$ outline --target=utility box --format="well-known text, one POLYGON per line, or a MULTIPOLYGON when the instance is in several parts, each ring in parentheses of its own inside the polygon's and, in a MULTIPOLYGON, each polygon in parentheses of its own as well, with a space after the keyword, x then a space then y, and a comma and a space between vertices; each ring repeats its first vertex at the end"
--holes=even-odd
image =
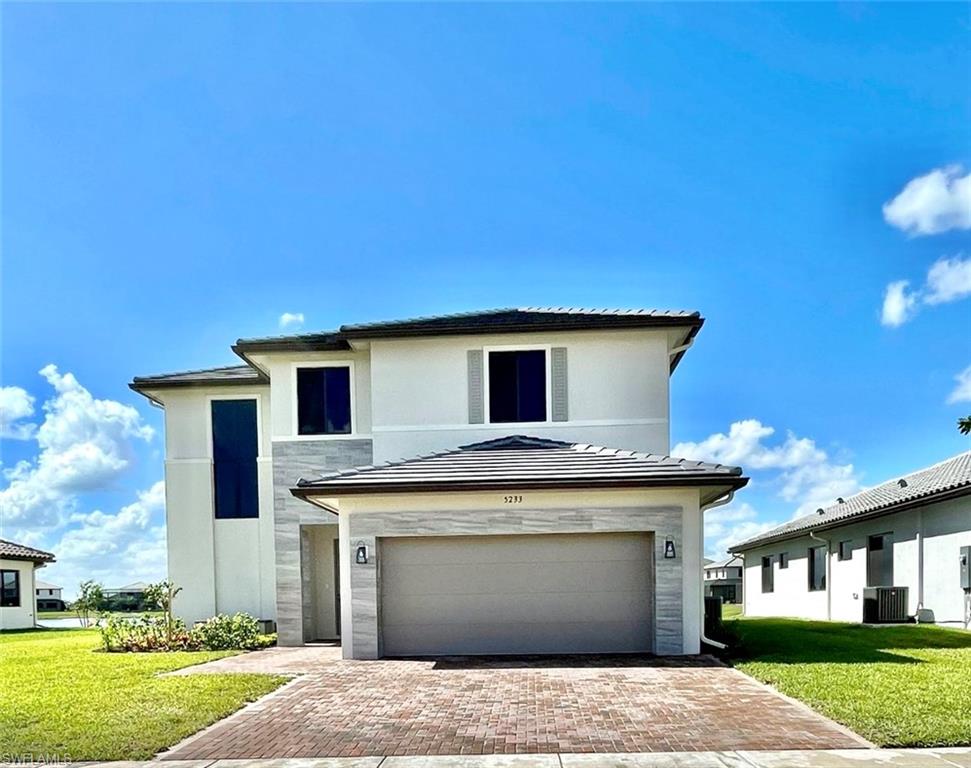
POLYGON ((960 580, 961 588, 967 591, 971 591, 971 546, 962 546, 960 549, 960 580))

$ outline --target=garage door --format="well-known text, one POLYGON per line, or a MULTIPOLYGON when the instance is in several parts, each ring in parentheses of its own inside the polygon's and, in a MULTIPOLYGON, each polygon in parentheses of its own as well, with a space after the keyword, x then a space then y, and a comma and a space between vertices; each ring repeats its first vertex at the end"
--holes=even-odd
POLYGON ((385 655, 650 652, 653 617, 653 558, 650 534, 572 534, 567 535, 389 538, 381 540, 381 623, 385 655))

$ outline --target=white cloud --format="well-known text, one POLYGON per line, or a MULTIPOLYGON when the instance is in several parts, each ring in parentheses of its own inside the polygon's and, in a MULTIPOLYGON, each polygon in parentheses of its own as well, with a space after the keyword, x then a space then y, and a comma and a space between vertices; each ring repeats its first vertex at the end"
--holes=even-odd
POLYGON ((954 389, 949 395, 947 399, 947 404, 954 404, 962 402, 971 402, 971 365, 970 365, 954 377, 957 384, 954 389))
POLYGON ((730 546, 762 533, 778 525, 775 521, 759 522, 757 512, 748 502, 742 502, 712 509, 705 513, 705 552, 714 559, 721 559, 727 556, 727 551, 730 546))
POLYGON ((907 290, 909 283, 906 279, 890 283, 886 288, 881 316, 881 322, 884 326, 893 327, 898 327, 908 320, 915 313, 918 295, 907 290))
POLYGON ((957 300, 971 295, 971 257, 965 259, 958 256, 952 258, 941 258, 932 265, 927 276, 927 294, 924 300, 928 304, 933 305, 957 300))
POLYGON ((921 305, 935 305, 955 301, 971 296, 971 257, 956 256, 951 258, 943 257, 934 262, 928 271, 924 285, 920 290, 908 291, 909 283, 906 279, 890 283, 885 292, 881 318, 882 325, 893 327, 898 327, 913 317, 921 305))
POLYGON ((33 461, 19 461, 15 466, 2 470, 7 485, 0 493, 4 522, 21 526, 56 526, 75 510, 78 493, 106 487, 129 466, 133 441, 149 441, 153 436, 153 428, 144 424, 135 408, 115 401, 97 399, 70 373, 60 374, 55 365, 48 365, 39 372, 54 389, 55 394, 43 404, 44 420, 34 433, 40 452, 33 461))
POLYGON ((928 235, 941 233, 953 229, 971 229, 971 173, 963 174, 961 166, 954 165, 936 169, 925 175, 913 179, 890 201, 883 206, 883 214, 887 223, 911 235, 928 235))
POLYGON ((279 325, 280 329, 295 328, 302 326, 305 320, 303 313, 296 313, 284 312, 279 319, 279 325))
POLYGON ((23 388, 15 386, 0 387, 0 438, 4 438, 24 440, 31 437, 37 425, 30 423, 23 423, 22 420, 34 414, 34 398, 23 388))
MULTIPOLYGON (((826 451, 818 447, 812 439, 799 437, 789 431, 783 441, 769 445, 768 441, 777 430, 754 419, 731 423, 728 433, 715 433, 699 442, 683 442, 674 446, 671 454, 681 457, 742 466, 747 473, 755 472, 765 473, 765 481, 785 503, 796 505, 793 518, 834 502, 838 496, 849 496, 860 489, 859 477, 852 464, 842 464, 832 460, 826 451)), ((752 508, 742 504, 706 512, 706 537, 711 520, 721 526, 711 536, 723 535, 726 540, 731 535, 742 537, 757 525, 772 527, 767 523, 756 523, 752 508), (738 515, 732 522, 737 523, 730 534, 725 524, 731 514, 738 515)))
POLYGON ((57 562, 44 569, 43 578, 61 585, 69 596, 75 594, 78 583, 87 579, 98 581, 110 588, 137 581, 155 581, 165 577, 166 569, 166 548, 164 518, 164 481, 158 481, 146 491, 138 493, 137 500, 125 506, 117 514, 108 514, 98 510, 86 514, 76 513, 70 517, 71 527, 63 532, 60 539, 46 547, 57 555, 57 562))

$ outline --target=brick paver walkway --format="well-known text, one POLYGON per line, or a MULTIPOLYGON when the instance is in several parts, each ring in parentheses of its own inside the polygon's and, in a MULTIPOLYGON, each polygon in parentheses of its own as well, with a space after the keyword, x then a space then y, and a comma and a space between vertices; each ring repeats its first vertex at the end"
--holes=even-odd
MULTIPOLYGON (((275 692, 166 752, 162 759, 261 758, 518 753, 592 753, 853 748, 869 746, 863 739, 740 673, 704 656, 687 661, 625 657, 603 657, 596 659, 445 659, 438 661, 315 661, 307 664, 304 674, 275 692)), ((282 659, 271 657, 271 668, 282 659)))

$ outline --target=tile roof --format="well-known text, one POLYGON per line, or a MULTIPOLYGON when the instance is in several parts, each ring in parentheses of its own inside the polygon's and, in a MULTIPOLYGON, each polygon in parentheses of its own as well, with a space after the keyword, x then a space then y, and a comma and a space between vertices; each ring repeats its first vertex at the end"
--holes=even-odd
POLYGON ((721 569, 729 567, 741 567, 743 564, 742 558, 734 555, 729 558, 707 564, 703 567, 706 569, 721 569))
POLYGON ((50 583, 35 579, 35 589, 62 589, 62 586, 56 585, 50 583))
POLYGON ((971 494, 971 450, 952 458, 861 492, 842 501, 791 521, 731 547, 730 552, 742 551, 766 543, 798 535, 806 531, 833 527, 863 516, 875 514, 888 514, 902 507, 908 508, 943 495, 958 495, 971 494))
POLYGON ((264 374, 248 365, 237 365, 205 369, 201 369, 149 376, 135 377, 130 385, 132 389, 139 391, 147 389, 179 386, 256 384, 268 382, 264 374))
POLYGON ((593 488, 706 485, 733 488, 744 486, 748 479, 742 477, 740 468, 657 455, 518 435, 458 447, 455 449, 381 465, 363 467, 326 474, 316 479, 301 479, 292 491, 297 496, 341 496, 346 494, 446 490, 467 490, 593 488))
POLYGON ((37 563, 46 562, 51 562, 55 560, 55 556, 50 553, 30 547, 6 540, 0 539, 0 558, 6 559, 27 560, 37 563))

